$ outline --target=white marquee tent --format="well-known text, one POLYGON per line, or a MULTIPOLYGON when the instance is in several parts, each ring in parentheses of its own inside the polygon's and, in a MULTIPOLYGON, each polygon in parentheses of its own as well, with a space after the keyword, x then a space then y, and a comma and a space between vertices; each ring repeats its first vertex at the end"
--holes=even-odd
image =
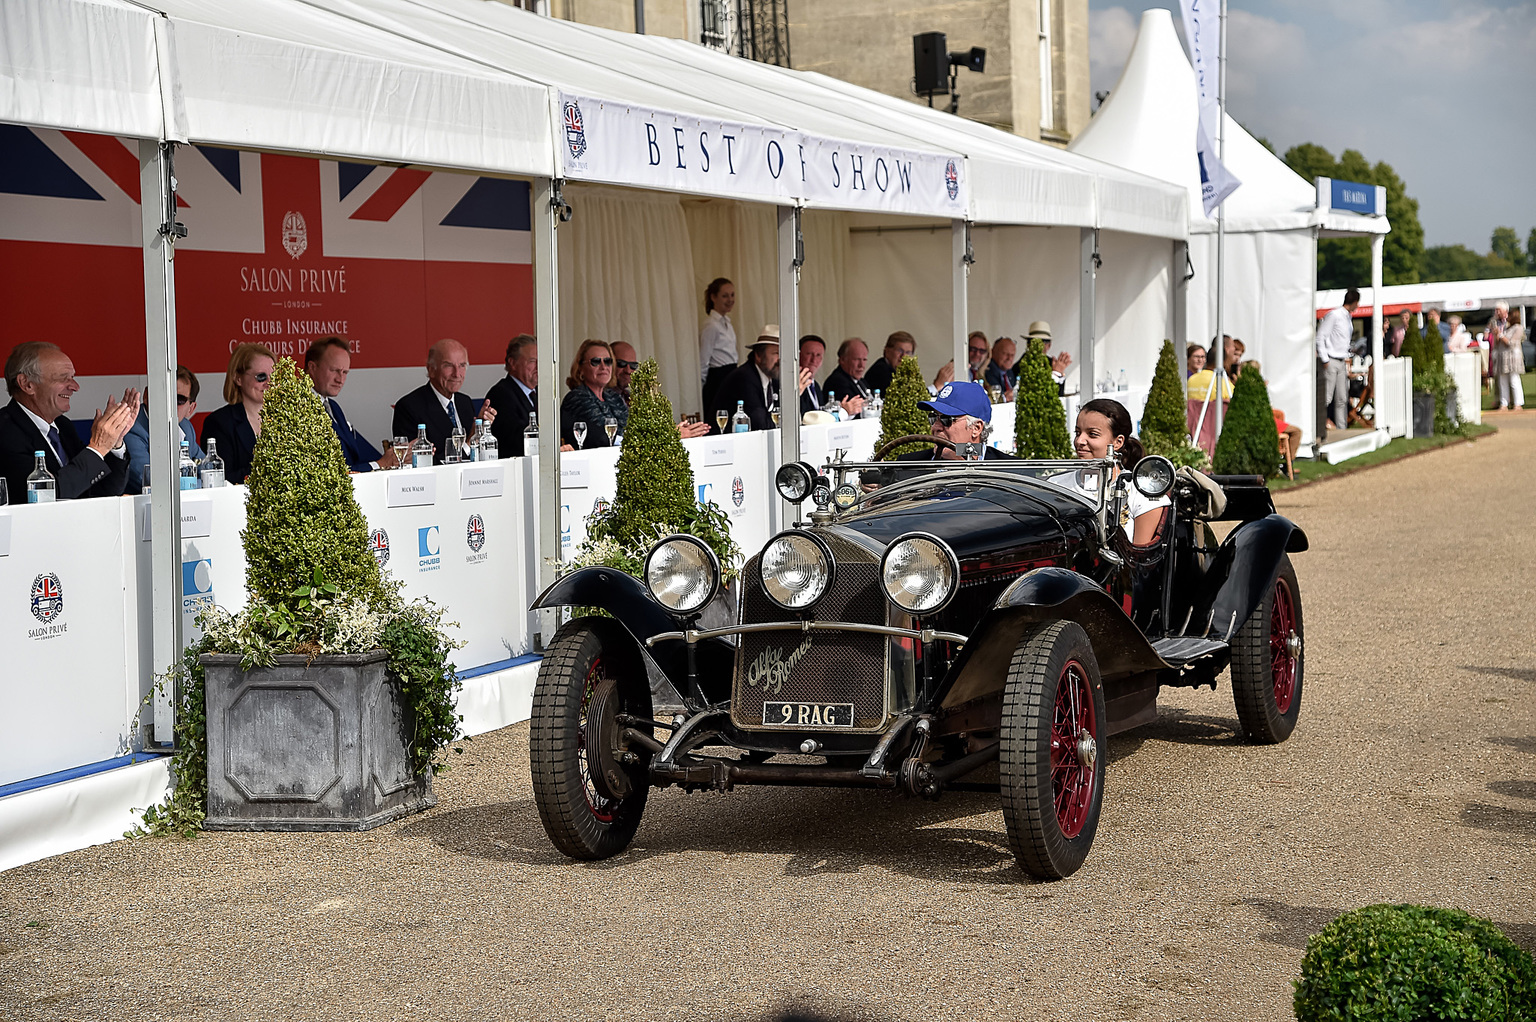
MULTIPOLYGON (((1387 220, 1318 208, 1316 188, 1287 167, 1228 115, 1225 119, 1226 165, 1243 183, 1225 202, 1225 281, 1223 332, 1245 341, 1247 358, 1261 361, 1275 407, 1284 410, 1289 421, 1302 427, 1304 444, 1313 441, 1316 401, 1313 300, 1317 237, 1387 233, 1387 220)), ((1194 274, 1185 290, 1183 333, 1175 342, 1208 345, 1216 329, 1216 222, 1203 215, 1195 140, 1198 109, 1193 71, 1176 34, 1169 10, 1145 10, 1137 37, 1117 85, 1070 149, 1075 153, 1091 156, 1185 187, 1189 196, 1190 226, 1189 260, 1194 274)))

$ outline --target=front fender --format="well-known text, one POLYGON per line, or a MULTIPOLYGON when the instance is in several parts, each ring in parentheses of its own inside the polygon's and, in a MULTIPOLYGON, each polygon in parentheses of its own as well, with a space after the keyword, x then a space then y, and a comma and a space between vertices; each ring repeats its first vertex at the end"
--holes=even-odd
MULTIPOLYGON (((530 609, 548 609, 570 606, 598 607, 612 615, 630 634, 643 658, 666 678, 679 695, 689 693, 686 643, 681 640, 666 640, 648 648, 644 641, 660 633, 681 630, 684 625, 657 602, 640 580, 619 569, 599 566, 580 569, 560 578, 536 598, 530 609)), ((728 692, 735 648, 722 639, 714 638, 695 643, 695 666, 706 695, 712 702, 722 698, 721 691, 728 692)), ((658 700, 663 700, 665 693, 658 693, 658 700)))
POLYGON ((1204 611, 1210 615, 1206 636, 1229 641, 1274 585, 1285 553, 1306 551, 1309 545, 1305 533, 1293 522, 1276 513, 1236 527, 1223 543, 1207 572, 1196 612, 1204 611))
POLYGON ((1102 678, 1107 681, 1171 668, 1155 651, 1136 624, 1104 589, 1076 571, 1058 567, 1041 567, 1017 579, 999 596, 992 609, 983 617, 948 674, 940 700, 943 706, 956 706, 985 695, 1001 687, 1021 634, 1034 622, 1061 619, 1074 621, 1083 627, 1092 642, 1102 678))

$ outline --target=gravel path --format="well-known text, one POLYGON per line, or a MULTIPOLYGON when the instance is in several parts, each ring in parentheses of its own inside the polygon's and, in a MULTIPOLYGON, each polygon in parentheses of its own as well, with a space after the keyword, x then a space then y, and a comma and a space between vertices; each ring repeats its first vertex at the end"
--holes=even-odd
POLYGON ((1237 742, 1230 688, 1166 693, 1159 722, 1112 741, 1104 815, 1089 863, 1069 882, 1030 884, 1011 862, 994 796, 961 793, 927 805, 869 792, 745 789, 726 795, 655 793, 634 848, 605 864, 574 865, 550 849, 530 796, 525 724, 476 739, 439 784, 438 809, 360 836, 207 834, 194 841, 116 842, 0 874, 0 1019, 327 1019, 332 1018, 757 1019, 793 1005, 844 1018, 1285 1019, 1305 938, 1342 910, 1384 900, 1455 905, 1492 918, 1529 950, 1536 941, 1536 672, 1530 603, 1536 475, 1536 413, 1498 417, 1499 435, 1281 496, 1277 503, 1309 532, 1312 550, 1297 557, 1308 628, 1308 675, 1301 724, 1289 743, 1264 749, 1237 742))

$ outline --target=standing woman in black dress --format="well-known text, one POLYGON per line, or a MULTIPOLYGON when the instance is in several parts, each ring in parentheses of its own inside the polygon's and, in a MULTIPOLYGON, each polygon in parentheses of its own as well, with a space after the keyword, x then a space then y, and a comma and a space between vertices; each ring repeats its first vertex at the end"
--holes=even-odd
POLYGON ((210 439, 217 441, 217 453, 224 462, 226 481, 243 484, 251 469, 255 442, 261 431, 261 410, 275 361, 272 353, 264 344, 244 343, 236 347, 230 358, 223 390, 226 405, 209 414, 202 426, 202 446, 207 450, 210 439))

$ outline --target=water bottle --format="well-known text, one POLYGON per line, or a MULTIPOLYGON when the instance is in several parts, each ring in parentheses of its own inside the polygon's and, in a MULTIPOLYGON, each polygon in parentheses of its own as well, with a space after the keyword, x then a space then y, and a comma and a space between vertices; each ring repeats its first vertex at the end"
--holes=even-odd
POLYGON ((732 431, 736 433, 745 433, 751 431, 751 425, 750 420, 744 410, 744 401, 738 400, 736 411, 732 419, 732 431))
POLYGON ((1117 390, 1123 392, 1128 391, 1128 379, 1126 370, 1122 368, 1119 372, 1117 383, 1117 390))
POLYGON ((56 482, 52 474, 47 471, 44 452, 35 451, 35 468, 27 480, 27 503, 50 503, 56 500, 56 482))
POLYGON ((883 402, 882 391, 875 388, 872 399, 866 407, 866 417, 879 419, 883 411, 883 402))
POLYGON ((479 447, 484 427, 482 419, 476 418, 465 442, 464 459, 469 462, 476 462, 480 459, 479 447))
POLYGON ((186 439, 182 439, 180 444, 179 474, 180 478, 179 485, 180 490, 191 490, 199 488, 198 470, 196 463, 190 458, 189 443, 186 439))
POLYGON ((216 438, 208 438, 207 443, 207 452, 202 465, 201 478, 201 488, 217 488, 225 485, 225 466, 216 449, 216 438))
POLYGON ((479 442, 476 448, 476 461, 493 461, 499 459, 499 440, 490 428, 481 424, 479 434, 479 442))
POLYGON ((537 452, 538 448, 539 434, 536 413, 530 413, 528 424, 524 431, 524 456, 531 456, 537 452))
POLYGON ((418 424, 418 431, 416 439, 412 442, 410 450, 411 458, 411 464, 413 468, 430 468, 433 463, 433 446, 426 436, 426 428, 424 424, 418 424))
POLYGON ((833 420, 838 422, 842 421, 843 415, 841 406, 838 401, 835 392, 828 391, 822 410, 832 416, 833 420))

